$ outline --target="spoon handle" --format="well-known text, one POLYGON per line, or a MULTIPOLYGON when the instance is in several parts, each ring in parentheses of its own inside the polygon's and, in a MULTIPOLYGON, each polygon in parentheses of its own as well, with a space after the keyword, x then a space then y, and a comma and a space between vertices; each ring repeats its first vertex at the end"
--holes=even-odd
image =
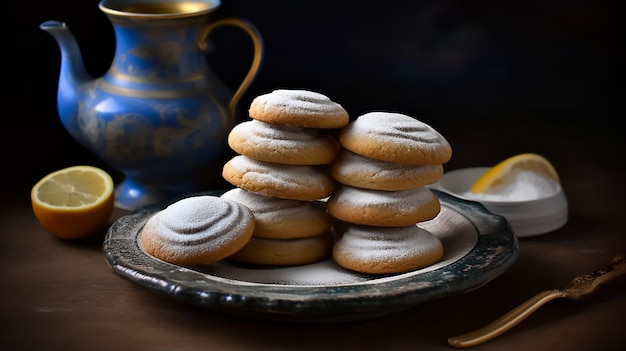
POLYGON ((565 293, 559 290, 547 290, 536 295, 517 307, 484 327, 462 335, 449 338, 448 342, 452 347, 463 348, 472 347, 490 340, 502 334, 522 321, 547 302, 558 298, 565 297, 565 293))
POLYGON ((501 317, 489 324, 477 330, 459 336, 448 338, 449 345, 460 348, 472 347, 490 340, 502 334, 519 323, 547 302, 559 298, 579 299, 592 293, 603 283, 618 276, 626 274, 626 256, 620 255, 614 258, 609 265, 598 270, 580 275, 570 282, 566 288, 562 290, 557 289, 544 291, 536 295, 501 317))

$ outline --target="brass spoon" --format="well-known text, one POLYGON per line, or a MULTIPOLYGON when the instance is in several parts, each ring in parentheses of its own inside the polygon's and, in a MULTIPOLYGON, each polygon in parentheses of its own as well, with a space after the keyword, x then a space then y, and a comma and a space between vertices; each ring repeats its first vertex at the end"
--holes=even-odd
POLYGON ((583 274, 575 278, 562 290, 557 289, 545 291, 538 294, 493 322, 479 329, 462 335, 449 338, 448 341, 449 345, 459 348, 465 348, 475 346, 486 342, 502 334, 519 323, 540 307, 549 301, 559 298, 564 298, 577 300, 590 295, 597 290, 600 285, 616 277, 626 273, 626 262, 624 254, 614 257, 608 266, 589 273, 583 274))

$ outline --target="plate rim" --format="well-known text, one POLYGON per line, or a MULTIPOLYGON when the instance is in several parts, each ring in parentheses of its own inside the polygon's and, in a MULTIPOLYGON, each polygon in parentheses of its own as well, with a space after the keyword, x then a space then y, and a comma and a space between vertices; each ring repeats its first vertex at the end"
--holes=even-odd
MULTIPOLYGON (((155 259, 144 252, 137 243, 138 230, 125 237, 120 237, 126 226, 140 218, 145 219, 133 225, 142 227, 149 215, 165 207, 165 203, 146 206, 116 220, 106 233, 102 248, 107 263, 117 275, 140 286, 177 300, 219 312, 255 318, 304 322, 320 322, 356 320, 387 315, 415 306, 425 301, 459 294, 479 288, 503 273, 515 262, 519 254, 518 240, 505 218, 489 211, 480 203, 462 199, 439 190, 431 189, 439 198, 442 206, 447 206, 465 216, 476 229, 478 234, 477 242, 467 254, 445 266, 430 271, 373 284, 356 283, 327 286, 307 286, 272 284, 262 284, 240 285, 223 278, 155 259), (487 232, 482 232, 476 222, 486 218, 493 220, 493 227, 487 232), (194 278, 202 282, 203 287, 191 286, 181 279, 186 277, 194 278), (151 262, 150 266, 136 266, 133 255, 151 262)), ((217 196, 225 191, 211 191, 196 194, 217 196)))

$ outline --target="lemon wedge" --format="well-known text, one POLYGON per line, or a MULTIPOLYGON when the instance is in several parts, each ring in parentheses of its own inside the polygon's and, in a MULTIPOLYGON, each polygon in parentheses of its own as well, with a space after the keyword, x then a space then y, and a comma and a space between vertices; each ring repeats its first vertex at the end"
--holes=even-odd
POLYGON ((516 175, 523 171, 532 172, 560 184, 560 181, 558 174, 553 165, 543 156, 533 153, 524 153, 506 159, 489 169, 476 180, 471 187, 470 191, 475 194, 493 192, 504 185, 513 181, 516 175))
POLYGON ((50 173, 37 182, 31 190, 31 202, 33 211, 41 226, 53 235, 63 239, 78 239, 94 234, 105 227, 109 220, 114 208, 114 183, 110 175, 105 171, 99 168, 90 166, 73 166, 50 173))

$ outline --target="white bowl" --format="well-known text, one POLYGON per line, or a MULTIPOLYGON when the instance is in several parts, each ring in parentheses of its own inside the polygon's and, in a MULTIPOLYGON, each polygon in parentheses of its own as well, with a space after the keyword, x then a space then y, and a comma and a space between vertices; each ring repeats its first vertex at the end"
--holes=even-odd
POLYGON ((490 212, 504 216, 510 224, 516 236, 521 237, 534 236, 551 232, 561 228, 568 220, 568 203, 562 188, 559 183, 555 192, 537 199, 521 201, 501 201, 485 200, 472 196, 469 190, 472 184, 485 172, 490 168, 487 167, 474 167, 446 172, 438 182, 429 187, 443 191, 460 198, 481 203, 490 212))

